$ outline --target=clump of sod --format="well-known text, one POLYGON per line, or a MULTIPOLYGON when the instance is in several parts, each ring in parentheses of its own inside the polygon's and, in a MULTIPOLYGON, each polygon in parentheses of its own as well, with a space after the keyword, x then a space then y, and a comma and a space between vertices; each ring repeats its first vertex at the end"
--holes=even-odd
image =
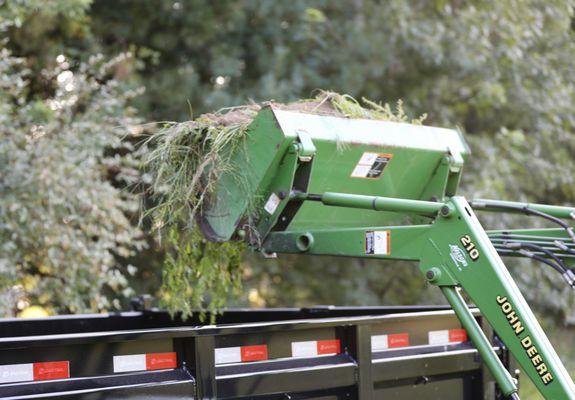
POLYGON ((145 170, 151 177, 150 195, 154 206, 145 211, 145 215, 152 219, 154 229, 167 244, 168 249, 163 268, 163 281, 161 291, 161 305, 173 313, 180 311, 185 318, 195 309, 212 311, 212 315, 224 306, 227 299, 241 293, 242 259, 246 246, 243 242, 213 243, 205 240, 195 225, 196 216, 213 190, 215 183, 222 174, 233 169, 228 158, 234 147, 242 145, 248 126, 264 104, 277 108, 323 115, 422 124, 427 115, 411 120, 403 110, 402 102, 398 101, 394 111, 389 104, 379 104, 363 98, 361 102, 350 96, 321 90, 316 97, 288 104, 266 103, 223 109, 214 113, 202 115, 192 121, 166 124, 148 139, 146 148, 151 149, 144 159, 145 170))

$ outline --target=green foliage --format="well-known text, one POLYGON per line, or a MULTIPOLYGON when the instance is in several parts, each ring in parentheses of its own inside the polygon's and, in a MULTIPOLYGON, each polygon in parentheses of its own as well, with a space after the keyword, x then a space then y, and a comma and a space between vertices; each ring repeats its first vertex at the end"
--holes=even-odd
POLYGON ((210 194, 219 175, 230 168, 227 157, 242 140, 247 126, 256 114, 255 107, 239 107, 229 114, 227 110, 201 116, 195 120, 182 123, 165 123, 163 128, 154 133, 143 146, 143 151, 150 150, 145 156, 144 165, 152 180, 151 193, 155 206, 145 212, 153 217, 153 228, 160 229, 183 221, 191 225, 204 200, 210 194))
MULTIPOLYGON (((99 1, 90 5, 88 0, 0 0, 0 34, 10 39, 0 56, 0 261, 1 313, 12 312, 18 299, 53 307, 57 311, 95 310, 129 294, 128 286, 155 291, 164 251, 148 236, 151 249, 137 251, 141 258, 123 258, 141 245, 139 233, 128 217, 136 210, 132 192, 120 189, 128 183, 141 182, 128 143, 121 141, 122 129, 136 122, 124 102, 134 94, 129 88, 146 86, 146 93, 135 100, 141 115, 148 120, 188 120, 191 106, 195 114, 269 98, 284 103, 307 97, 317 88, 327 88, 360 99, 364 97, 392 103, 403 98, 411 115, 428 113, 427 124, 462 128, 474 150, 464 175, 464 193, 469 197, 487 197, 561 204, 575 203, 574 82, 573 1, 565 0, 451 1, 447 0, 333 1, 200 0, 139 2, 131 0, 99 1), (109 58, 124 52, 133 55, 100 71, 101 59, 79 72, 94 54, 104 53, 109 58), (73 72, 74 91, 62 90, 56 77, 66 70, 73 72), (138 265, 138 274, 131 277, 129 263, 138 265)), ((227 304, 279 306, 323 304, 399 304, 441 301, 436 290, 427 290, 413 266, 402 264, 366 264, 360 260, 284 257, 271 261, 252 255, 243 261, 244 296, 227 304)), ((180 301, 179 292, 195 297, 194 303, 209 304, 212 299, 198 294, 213 291, 221 299, 235 292, 238 271, 234 268, 212 269, 204 262, 200 271, 216 286, 210 287, 195 268, 180 268, 187 263, 198 264, 197 252, 210 245, 189 237, 196 234, 187 225, 162 241, 169 253, 163 291, 172 303, 180 301), (231 283, 229 291, 216 282, 231 283)), ((572 296, 552 270, 506 259, 527 298, 542 313, 574 322, 572 296)), ((481 214, 487 228, 535 224, 534 220, 515 217, 501 218, 481 214)), ((221 259, 215 249, 207 250, 220 265, 237 265, 237 259, 221 259)), ((188 312, 192 302, 172 306, 188 312)), ((569 335, 558 342, 569 343, 569 335)))
POLYGON ((141 148, 142 152, 151 149, 144 157, 144 168, 151 180, 149 195, 154 205, 143 213, 144 220, 149 216, 152 220, 152 229, 167 238, 168 253, 163 264, 161 296, 161 304, 172 313, 181 312, 184 317, 191 315, 194 308, 203 310, 206 306, 213 312, 222 307, 232 294, 239 295, 241 286, 240 261, 245 246, 242 242, 219 243, 208 243, 194 226, 196 214, 201 210, 203 204, 212 192, 214 185, 221 174, 227 172, 230 168, 228 157, 236 146, 240 145, 247 127, 256 112, 255 107, 242 107, 201 116, 195 120, 184 123, 169 123, 151 136, 141 148))
POLYGON ((45 0, 0 0, 0 30, 13 26, 17 28, 21 28, 26 20, 32 15, 37 15, 41 14, 44 17, 62 17, 71 20, 75 20, 83 18, 87 9, 91 5, 91 0, 51 0, 49 5, 45 0))
MULTIPOLYGON (((136 101, 140 112, 149 120, 189 120, 190 103, 195 114, 230 106, 271 99, 285 103, 310 96, 316 88, 327 88, 360 99, 364 97, 392 103, 403 98, 411 115, 428 113, 427 124, 461 128, 470 140, 473 152, 464 175, 464 193, 469 197, 488 197, 562 204, 574 203, 575 142, 572 138, 575 122, 573 71, 573 1, 562 0, 448 1, 444 0, 332 1, 327 0, 276 2, 261 0, 219 1, 200 0, 143 2, 116 0, 113 7, 103 0, 90 5, 88 16, 70 18, 65 7, 48 17, 38 10, 31 14, 23 7, 11 12, 11 18, 19 18, 19 28, 9 28, 10 46, 32 72, 27 79, 32 96, 26 96, 30 118, 36 121, 50 120, 52 110, 33 96, 51 98, 51 85, 45 86, 42 69, 56 67, 55 56, 64 54, 72 69, 95 53, 131 52, 139 61, 124 64, 115 74, 134 84, 146 85, 146 93, 136 101)), ((377 278, 355 261, 317 281, 316 271, 331 271, 332 259, 289 260, 302 267, 269 270, 276 263, 252 257, 247 261, 253 275, 245 274, 247 293, 255 289, 266 305, 280 305, 362 301, 406 302, 415 299, 422 288, 413 281, 402 295, 385 297, 383 286, 370 284, 375 280, 387 281, 389 273, 377 278), (345 296, 337 275, 341 274, 356 283, 353 299, 345 296), (260 282, 270 282, 267 292, 260 282), (274 289, 279 278, 281 290, 274 289)), ((569 300, 556 276, 540 267, 507 260, 524 292, 541 311, 573 320, 569 300)), ((520 222, 531 226, 534 221, 480 215, 487 227, 513 226, 520 222)), ((37 6, 70 3, 70 11, 84 0, 35 2, 37 6)), ((24 2, 0 0, 0 14, 24 2)), ((20 78, 10 73, 10 80, 17 86, 20 78)), ((145 256, 138 266, 143 269, 150 258, 145 256)), ((0 119, 10 114, 0 110, 0 119)), ((160 264, 147 268, 161 270, 160 264)), ((3 118, 2 125, 14 118, 3 118)))
POLYGON ((225 306, 230 299, 241 295, 241 258, 246 246, 242 243, 237 242, 217 243, 206 241, 202 234, 196 229, 183 229, 177 225, 169 228, 168 237, 170 246, 173 250, 167 254, 163 267, 163 278, 161 292, 161 305, 167 308, 172 314, 179 312, 185 317, 190 316, 195 308, 203 310, 207 307, 214 318, 216 312, 225 306))
POLYGON ((427 117, 427 113, 421 116, 413 119, 407 115, 403 107, 403 100, 397 100, 395 112, 388 103, 383 104, 375 102, 362 97, 361 103, 351 96, 347 94, 343 95, 334 92, 320 91, 320 93, 316 98, 311 100, 321 105, 327 102, 335 111, 335 115, 348 118, 371 119, 404 123, 409 123, 417 125, 421 125, 427 117))
POLYGON ((33 76, 26 58, 13 56, 5 47, 1 50, 0 67, 0 233, 0 315, 12 315, 20 308, 30 303, 44 306, 56 312, 82 312, 121 308, 121 300, 132 294, 127 278, 135 272, 135 266, 121 264, 118 260, 127 258, 144 246, 139 231, 130 220, 129 215, 136 215, 138 204, 135 196, 119 188, 138 179, 139 174, 130 143, 123 140, 129 127, 140 122, 126 102, 139 92, 127 91, 112 76, 131 58, 122 56, 108 62, 101 56, 91 57, 89 61, 72 68, 64 57, 54 68, 43 68, 41 76, 33 76), (41 82, 45 90, 35 92, 33 82, 41 82))

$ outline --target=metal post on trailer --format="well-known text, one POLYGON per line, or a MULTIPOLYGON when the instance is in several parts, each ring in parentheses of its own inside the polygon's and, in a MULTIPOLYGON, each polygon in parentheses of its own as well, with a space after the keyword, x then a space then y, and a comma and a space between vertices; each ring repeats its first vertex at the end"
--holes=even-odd
POLYGON ((353 336, 354 354, 353 355, 357 362, 358 370, 358 381, 357 385, 358 399, 365 400, 372 400, 374 395, 372 367, 371 334, 371 327, 367 324, 359 324, 354 326, 353 327, 353 336))
POLYGON ((196 398, 199 400, 208 400, 217 398, 216 372, 215 365, 215 340, 214 336, 207 336, 201 335, 193 338, 194 352, 194 368, 196 383, 196 398))

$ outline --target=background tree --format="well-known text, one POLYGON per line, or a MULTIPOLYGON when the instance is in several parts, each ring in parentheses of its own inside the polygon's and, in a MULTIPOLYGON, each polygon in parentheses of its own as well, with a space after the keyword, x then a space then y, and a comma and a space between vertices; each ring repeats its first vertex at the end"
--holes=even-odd
MULTIPOLYGON (((331 89, 351 95, 392 102, 401 97, 414 115, 429 113, 427 124, 460 127, 471 143, 474 154, 465 174, 464 192, 471 197, 490 197, 560 204, 573 202, 573 177, 568 172, 573 166, 573 60, 572 5, 569 1, 507 1, 494 3, 481 1, 358 1, 340 2, 318 1, 269 2, 263 1, 198 1, 147 3, 120 1, 110 8, 105 0, 94 3, 91 10, 92 30, 110 52, 129 50, 142 57, 144 63, 133 78, 148 88, 139 105, 145 114, 159 120, 189 119, 190 106, 194 114, 255 100, 289 101, 308 96, 316 88, 331 89)), ((561 285, 554 289, 550 283, 558 278, 544 269, 509 261, 528 296, 544 309, 572 320, 572 303, 561 285)), ((295 283, 324 268, 332 268, 339 263, 332 260, 325 264, 314 259, 314 269, 282 268, 281 278, 289 290, 267 290, 268 304, 288 304, 291 298, 287 294, 283 303, 271 293, 288 293, 311 302, 328 300, 314 290, 304 297, 295 283)), ((254 281, 266 275, 270 263, 250 258, 254 281)), ((356 300, 360 305, 368 299, 380 299, 382 292, 363 286, 356 300)), ((495 228, 512 225, 517 219, 496 220, 482 215, 487 226, 495 228)), ((368 281, 366 270, 357 262, 344 261, 346 268, 360 273, 368 281)), ((326 287, 338 287, 337 278, 326 287)), ((292 266, 293 258, 284 264, 292 266)))
MULTIPOLYGON (((139 93, 127 90, 113 77, 131 61, 124 55, 107 61, 100 55, 91 56, 85 63, 74 62, 66 56, 33 51, 36 57, 15 57, 7 47, 0 51, 0 291, 0 314, 11 315, 30 303, 45 306, 53 312, 82 312, 121 308, 121 301, 133 293, 127 277, 135 275, 137 269, 124 261, 144 246, 140 232, 129 216, 138 216, 138 201, 134 195, 119 188, 139 177, 129 141, 123 140, 129 127, 139 122, 126 102, 139 93)), ((13 35, 23 34, 19 29, 34 29, 25 23, 30 18, 43 27, 49 21, 81 18, 88 3, 84 1, 73 2, 31 3, 35 10, 27 8, 27 3, 4 3, 1 8, 2 30, 12 29, 13 35)), ((51 31, 43 29, 45 35, 51 31)))

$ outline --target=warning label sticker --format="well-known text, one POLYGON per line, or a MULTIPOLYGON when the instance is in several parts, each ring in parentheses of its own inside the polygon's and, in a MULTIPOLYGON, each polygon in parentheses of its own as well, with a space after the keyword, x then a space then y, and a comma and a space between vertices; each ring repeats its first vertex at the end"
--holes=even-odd
POLYGON ((370 254, 375 255, 390 255, 390 231, 365 231, 365 251, 368 256, 370 254))
POLYGON ((279 197, 274 193, 272 193, 264 206, 265 211, 269 214, 272 215, 274 214, 281 201, 279 197))
POLYGON ((356 178, 372 179, 376 179, 380 177, 384 169, 391 159, 393 155, 392 154, 382 153, 364 152, 356 166, 352 172, 351 177, 356 178))

